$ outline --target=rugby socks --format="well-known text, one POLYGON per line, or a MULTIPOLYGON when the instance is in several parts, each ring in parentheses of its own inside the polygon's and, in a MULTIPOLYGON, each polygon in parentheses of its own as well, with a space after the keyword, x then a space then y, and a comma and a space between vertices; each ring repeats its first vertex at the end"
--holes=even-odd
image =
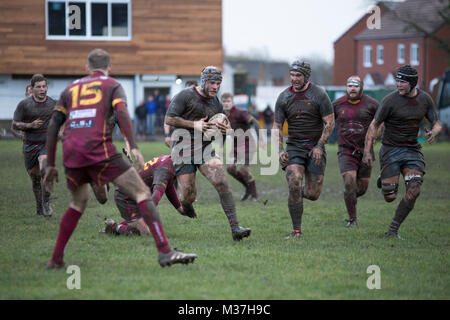
POLYGON ((160 219, 157 209, 151 200, 144 200, 140 202, 139 201, 138 206, 139 210, 145 222, 149 228, 151 232, 155 242, 158 252, 166 254, 171 250, 162 225, 160 219))
POLYGON ((237 180, 246 187, 248 186, 248 184, 246 180, 244 175, 239 171, 236 171, 232 173, 229 171, 230 174, 237 180))
POLYGON ((219 193, 219 195, 222 207, 228 219, 231 228, 233 229, 237 227, 238 227, 238 222, 236 214, 235 204, 231 192, 226 192, 224 193, 219 193))
POLYGON ((415 202, 415 200, 405 200, 405 198, 402 198, 396 210, 395 215, 391 223, 389 228, 389 232, 396 233, 397 233, 399 228, 401 224, 406 218, 410 212, 414 208, 415 202))
POLYGON ((350 221, 352 221, 356 220, 356 209, 357 201, 356 192, 348 191, 350 192, 344 191, 344 197, 345 203, 349 217, 350 221))
POLYGON ((301 202, 291 203, 288 200, 288 206, 293 226, 293 229, 296 230, 301 231, 301 227, 303 210, 303 200, 299 201, 301 202))
POLYGON ((32 187, 36 202, 36 207, 37 213, 38 215, 42 215, 43 211, 42 200, 42 196, 43 188, 41 184, 41 177, 37 175, 33 174, 29 174, 32 181, 32 187))
POLYGON ((78 211, 70 207, 68 209, 61 219, 60 226, 52 258, 52 261, 57 264, 63 264, 63 258, 66 245, 77 225, 80 218, 83 214, 78 211))

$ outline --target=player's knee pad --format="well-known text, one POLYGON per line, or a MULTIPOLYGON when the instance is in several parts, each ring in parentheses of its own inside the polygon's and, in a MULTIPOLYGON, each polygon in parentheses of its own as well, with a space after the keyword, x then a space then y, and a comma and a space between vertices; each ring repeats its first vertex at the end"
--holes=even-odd
POLYGON ((417 175, 409 175, 405 176, 406 196, 407 200, 414 200, 419 196, 420 192, 420 187, 423 182, 423 177, 420 175, 415 174, 417 175))
POLYGON ((398 191, 398 183, 382 183, 382 187, 381 187, 383 195, 386 199, 392 199, 391 201, 395 199, 396 194, 398 191))
POLYGON ((423 181, 423 176, 418 174, 414 174, 410 175, 406 175, 404 179, 405 181, 406 188, 413 184, 418 184, 419 186, 422 185, 423 181))

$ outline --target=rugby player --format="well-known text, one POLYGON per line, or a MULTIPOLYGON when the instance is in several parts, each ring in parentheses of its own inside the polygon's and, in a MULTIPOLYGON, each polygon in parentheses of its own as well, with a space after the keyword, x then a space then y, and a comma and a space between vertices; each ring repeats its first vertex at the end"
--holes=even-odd
POLYGON ((109 53, 100 49, 95 49, 88 55, 88 65, 89 75, 72 83, 63 91, 54 111, 48 128, 47 147, 49 151, 48 164, 44 180, 45 187, 50 193, 53 189, 54 180, 58 181, 58 172, 55 166, 55 159, 58 134, 61 125, 65 123, 63 143, 63 158, 68 188, 71 192, 72 198, 70 205, 61 220, 59 231, 51 260, 47 264, 48 269, 60 268, 64 266, 64 253, 66 245, 85 209, 89 198, 89 183, 94 182, 98 187, 111 181, 133 199, 138 205, 139 211, 153 236, 159 254, 158 261, 162 267, 171 265, 175 263, 192 263, 198 256, 194 254, 187 254, 171 249, 163 228, 158 211, 152 201, 150 192, 134 167, 124 160, 112 142, 112 132, 108 122, 114 111, 116 111, 120 128, 130 145, 132 153, 140 168, 144 168, 144 159, 136 144, 133 128, 127 109, 125 92, 120 84, 108 75, 111 69, 109 53))
MULTIPOLYGON (((346 225, 348 227, 357 226, 357 198, 365 194, 369 184, 371 171, 372 167, 366 166, 362 161, 365 138, 368 128, 380 104, 374 99, 363 93, 363 82, 358 75, 348 77, 346 84, 346 95, 339 98, 333 102, 334 111, 338 141, 338 159, 340 171, 344 181, 344 199, 349 218, 346 225)), ((373 148, 371 152, 373 155, 373 148)))
POLYGON ((379 153, 381 170, 377 185, 382 191, 385 201, 392 202, 397 198, 400 173, 403 176, 407 192, 398 205, 388 230, 385 234, 388 237, 395 237, 401 239, 398 233, 399 227, 413 209, 420 192, 425 172, 425 163, 420 144, 417 139, 421 121, 425 118, 431 123, 432 130, 425 128, 426 135, 428 143, 432 144, 442 128, 437 116, 436 107, 430 95, 421 89, 417 88, 418 78, 417 70, 409 65, 405 65, 398 68, 395 74, 397 90, 393 92, 384 98, 369 128, 366 136, 363 161, 366 165, 371 166, 373 161, 371 151, 379 126, 384 122, 384 131, 382 137, 382 145, 379 153))
POLYGON ((286 171, 286 177, 289 189, 288 206, 293 226, 293 230, 286 239, 300 238, 302 234, 301 228, 303 209, 303 197, 313 201, 318 199, 321 192, 326 164, 326 153, 325 146, 334 128, 334 117, 332 104, 325 91, 310 81, 311 68, 309 63, 297 61, 291 63, 290 70, 291 86, 283 91, 278 97, 275 108, 275 120, 272 128, 278 130, 279 140, 279 158, 282 169, 286 171), (282 127, 286 119, 288 126, 287 147, 284 151, 282 127), (305 175, 305 184, 302 189, 302 182, 305 175))
POLYGON ((23 144, 23 151, 26 169, 32 181, 32 187, 36 203, 36 214, 48 217, 52 215, 52 208, 50 204, 50 193, 45 191, 41 181, 45 174, 47 155, 46 143, 47 135, 47 129, 56 101, 47 96, 48 86, 47 78, 40 74, 36 74, 32 76, 30 84, 32 91, 31 95, 19 103, 14 113, 12 124, 12 130, 18 130, 24 133, 23 144))
MULTIPOLYGON (((189 132, 189 137, 180 137, 179 141, 174 141, 172 152, 172 158, 179 188, 181 192, 181 201, 185 214, 193 219, 197 216, 192 204, 196 198, 195 176, 198 169, 215 188, 219 195, 222 207, 227 217, 232 233, 232 238, 238 241, 245 237, 250 236, 251 229, 239 226, 233 197, 221 161, 215 156, 215 152, 211 147, 211 139, 207 139, 203 134, 209 129, 213 129, 215 125, 206 121, 217 113, 223 113, 223 108, 217 96, 222 80, 221 70, 213 66, 209 66, 202 69, 200 85, 186 88, 177 94, 172 100, 166 115, 166 124, 176 128, 174 134, 178 132, 189 132), (201 134, 202 140, 196 144, 194 130, 201 134), (179 160, 182 156, 182 161, 175 161, 175 155, 179 160), (209 158, 204 155, 210 150, 209 158), (178 146, 182 148, 177 155, 178 146), (188 131, 181 131, 182 127, 188 131)), ((218 127, 222 135, 226 135, 230 127, 219 122, 218 127)))
POLYGON ((221 97, 221 102, 224 108, 226 114, 230 122, 231 127, 234 131, 234 138, 233 149, 231 153, 233 163, 227 164, 227 172, 243 185, 245 187, 245 191, 241 197, 242 202, 248 199, 254 201, 258 200, 258 197, 255 180, 250 170, 250 164, 256 151, 256 143, 249 131, 251 125, 253 125, 258 135, 260 127, 258 121, 248 112, 235 106, 233 100, 233 95, 230 93, 224 93, 221 97), (241 129, 245 135, 244 141, 237 140, 239 132, 235 131, 241 129))

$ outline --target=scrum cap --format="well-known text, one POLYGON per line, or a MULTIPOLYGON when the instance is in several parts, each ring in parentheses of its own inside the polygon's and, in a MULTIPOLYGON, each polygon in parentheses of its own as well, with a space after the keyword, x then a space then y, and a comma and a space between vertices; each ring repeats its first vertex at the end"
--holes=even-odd
POLYGON ((201 75, 200 82, 201 80, 201 85, 202 89, 205 89, 205 85, 207 81, 213 80, 218 81, 222 81, 222 73, 220 69, 214 66, 207 66, 202 70, 201 75))
POLYGON ((417 70, 413 68, 409 65, 405 65, 398 68, 395 76, 396 80, 404 82, 408 82, 410 85, 410 92, 412 91, 417 84, 418 80, 418 75, 417 70))
POLYGON ((299 72, 303 74, 305 79, 305 83, 308 81, 311 73, 311 68, 310 64, 303 61, 301 62, 298 60, 297 60, 293 62, 290 67, 290 71, 294 71, 299 72))

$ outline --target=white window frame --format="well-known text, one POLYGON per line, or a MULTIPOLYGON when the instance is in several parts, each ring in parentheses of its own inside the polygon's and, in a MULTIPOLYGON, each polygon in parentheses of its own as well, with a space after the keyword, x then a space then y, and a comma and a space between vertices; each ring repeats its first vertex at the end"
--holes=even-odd
POLYGON ((415 66, 419 65, 419 44, 417 43, 411 43, 410 46, 410 62, 411 66, 415 66))
POLYGON ((398 63, 402 63, 401 64, 405 63, 405 45, 401 43, 397 45, 397 59, 398 63), (403 51, 403 57, 401 57, 401 51, 403 51))
POLYGON ((384 64, 384 46, 382 45, 377 45, 376 50, 376 60, 378 65, 380 65, 384 64), (381 51, 381 55, 380 53, 381 51))
POLYGON ((364 45, 363 48, 363 66, 366 67, 372 67, 372 61, 371 57, 372 53, 372 46, 368 45, 364 45))
POLYGON ((132 40, 132 20, 131 22, 132 14, 132 0, 46 0, 45 5, 46 38, 46 40, 52 40, 97 41, 128 41, 132 40), (48 2, 64 2, 66 7, 66 16, 68 13, 69 2, 85 3, 86 7, 85 14, 86 12, 86 35, 69 35, 68 22, 66 17, 66 35, 48 35, 49 28, 48 23, 48 2), (108 36, 94 36, 91 34, 92 30, 91 15, 91 3, 103 3, 108 4, 107 8, 108 12, 108 36), (127 18, 128 22, 128 36, 111 36, 112 26, 112 4, 117 3, 127 4, 128 8, 127 12, 128 16, 127 18))

